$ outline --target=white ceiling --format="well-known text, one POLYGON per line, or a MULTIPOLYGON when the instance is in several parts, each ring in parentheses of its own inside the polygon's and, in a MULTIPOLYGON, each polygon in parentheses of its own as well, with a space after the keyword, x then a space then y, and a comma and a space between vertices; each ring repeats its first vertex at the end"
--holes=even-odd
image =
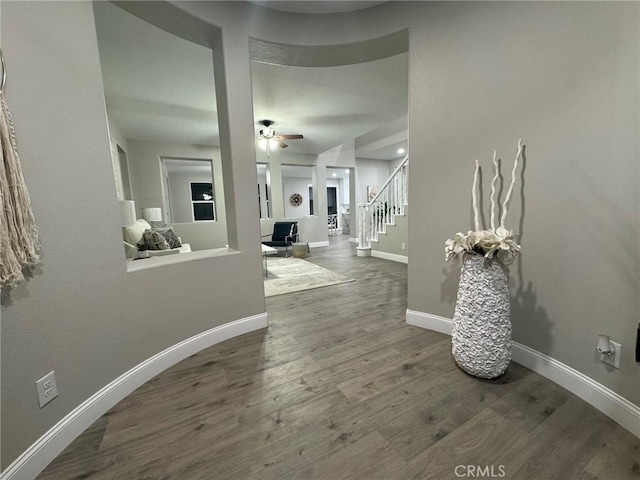
MULTIPOLYGON (((184 40, 150 25, 108 2, 94 2, 107 108, 110 118, 125 138, 209 145, 219 145, 212 56, 209 49, 184 40)), ((375 61, 335 67, 299 67, 272 65, 253 61, 251 67, 256 135, 261 127, 257 122, 264 119, 273 120, 276 134, 303 134, 305 139, 288 141, 287 152, 317 154, 385 125, 407 115, 408 54, 404 53, 375 61)), ((379 150, 367 152, 366 158, 392 159, 398 157, 379 150)), ((344 2, 301 2, 315 4, 344 2)))

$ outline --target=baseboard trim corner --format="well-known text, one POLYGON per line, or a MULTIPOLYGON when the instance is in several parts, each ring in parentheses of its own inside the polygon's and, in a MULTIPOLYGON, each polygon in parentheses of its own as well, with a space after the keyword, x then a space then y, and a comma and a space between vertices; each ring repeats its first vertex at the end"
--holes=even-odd
MULTIPOLYGON (((596 408, 640 439, 640 407, 584 374, 553 358, 515 341, 512 344, 512 360, 526 367, 561 386, 596 408)), ((407 309, 406 314, 406 323, 415 326, 450 335, 452 330, 453 320, 435 315, 407 309)))
POLYGON ((375 250, 372 247, 371 252, 371 256, 374 257, 401 263, 408 264, 408 256, 399 255, 381 251, 375 250))
POLYGON ((107 385, 90 397, 68 414, 26 450, 0 474, 0 480, 21 480, 34 479, 76 438, 88 427, 116 404, 136 389, 163 371, 190 356, 208 347, 243 334, 268 327, 268 318, 266 312, 221 325, 186 339, 145 360, 107 385))

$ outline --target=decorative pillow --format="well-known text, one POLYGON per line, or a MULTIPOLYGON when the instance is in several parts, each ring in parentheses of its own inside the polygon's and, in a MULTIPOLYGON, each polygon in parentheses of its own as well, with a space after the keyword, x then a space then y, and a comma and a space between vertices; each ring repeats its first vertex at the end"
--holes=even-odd
POLYGON ((143 235, 142 248, 140 249, 153 250, 164 250, 169 249, 169 244, 161 233, 150 230, 145 230, 143 235))
POLYGON ((169 245, 169 248, 178 248, 182 246, 180 240, 171 227, 167 228, 157 228, 153 230, 157 232, 163 236, 169 245))
POLYGON ((123 227, 123 237, 124 241, 133 245, 139 244, 142 240, 143 235, 145 231, 151 229, 151 226, 143 219, 138 219, 134 225, 128 226, 123 227))

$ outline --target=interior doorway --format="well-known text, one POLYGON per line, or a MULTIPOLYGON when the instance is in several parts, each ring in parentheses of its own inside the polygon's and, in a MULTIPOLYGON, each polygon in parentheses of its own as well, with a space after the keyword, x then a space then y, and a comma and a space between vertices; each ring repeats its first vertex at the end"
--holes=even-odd
MULTIPOLYGON (((338 186, 326 186, 327 198, 327 215, 335 215, 339 213, 338 210, 339 205, 338 202, 338 186)), ((310 184, 308 187, 309 199, 309 213, 312 217, 314 214, 313 188, 310 184)))
POLYGON ((338 186, 327 186, 327 215, 334 215, 338 214, 338 186))

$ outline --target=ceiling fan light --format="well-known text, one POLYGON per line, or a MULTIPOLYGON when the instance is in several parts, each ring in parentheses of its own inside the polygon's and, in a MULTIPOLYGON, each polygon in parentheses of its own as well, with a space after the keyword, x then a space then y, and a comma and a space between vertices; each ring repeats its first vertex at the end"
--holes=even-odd
POLYGON ((258 139, 258 145, 261 149, 266 150, 268 145, 268 144, 267 140, 263 137, 258 139))
POLYGON ((278 146, 278 141, 272 138, 268 140, 268 144, 270 148, 274 148, 278 146))

